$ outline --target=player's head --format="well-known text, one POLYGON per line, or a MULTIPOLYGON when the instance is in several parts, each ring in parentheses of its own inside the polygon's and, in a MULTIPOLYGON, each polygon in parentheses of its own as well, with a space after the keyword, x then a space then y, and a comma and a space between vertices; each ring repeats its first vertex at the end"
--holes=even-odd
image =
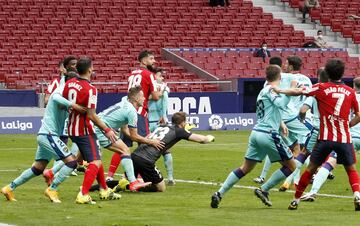
POLYGON ((335 81, 340 80, 343 76, 345 70, 345 66, 344 62, 340 59, 336 58, 332 59, 329 59, 326 64, 325 66, 325 70, 328 75, 330 80, 334 80, 335 81))
POLYGON ((71 71, 65 74, 65 81, 67 81, 71 79, 72 78, 78 77, 78 74, 76 72, 72 71, 71 71))
POLYGON ((140 86, 136 86, 134 87, 129 89, 128 94, 129 95, 127 95, 130 102, 133 103, 138 107, 142 106, 145 99, 144 94, 140 86))
POLYGON ((186 122, 186 113, 184 112, 177 112, 174 114, 173 115, 171 120, 173 125, 176 125, 182 128, 185 128, 186 122))
POLYGON ((77 61, 76 68, 77 71, 80 76, 87 76, 91 77, 92 73, 93 73, 93 69, 92 60, 90 58, 84 57, 85 58, 81 58, 77 61))
POLYGON ((280 57, 276 56, 272 57, 269 59, 269 64, 272 65, 278 65, 281 69, 282 67, 282 59, 280 57))
POLYGON ((153 73, 155 74, 155 78, 158 84, 159 82, 159 84, 163 83, 164 79, 164 78, 163 74, 165 73, 164 69, 160 68, 159 69, 158 67, 154 69, 153 73))
POLYGON ((65 57, 63 61, 63 65, 67 72, 71 71, 75 71, 76 73, 76 69, 77 61, 76 57, 72 56, 69 56, 65 57))
POLYGON ((317 70, 317 74, 318 80, 320 83, 325 83, 329 81, 329 77, 324 68, 322 68, 324 67, 320 68, 317 70))
POLYGON ((285 66, 286 70, 286 72, 299 71, 301 69, 302 63, 302 59, 298 56, 292 55, 294 56, 288 56, 287 59, 285 66))
POLYGON ((277 65, 268 65, 266 68, 266 80, 269 82, 274 82, 280 80, 281 76, 281 68, 277 65))
POLYGON ((354 88, 356 92, 360 92, 360 77, 358 77, 354 79, 353 82, 353 88, 354 88))
POLYGON ((154 53, 148 50, 144 50, 140 52, 138 56, 138 59, 141 65, 146 66, 151 72, 154 68, 154 65, 156 61, 155 60, 154 53))

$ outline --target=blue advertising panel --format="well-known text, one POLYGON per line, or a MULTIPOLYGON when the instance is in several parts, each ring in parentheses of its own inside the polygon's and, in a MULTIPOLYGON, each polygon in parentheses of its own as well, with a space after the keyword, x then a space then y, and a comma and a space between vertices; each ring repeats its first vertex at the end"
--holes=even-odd
POLYGON ((18 106, 16 107, 22 106, 33 107, 38 106, 38 97, 35 91, 33 90, 0 90, 0 106, 7 106, 5 107, 12 106, 18 106))
MULTIPOLYGON (((256 114, 252 113, 236 113, 224 114, 220 113, 218 114, 194 114, 188 115, 187 120, 188 124, 189 123, 195 124, 197 127, 192 130, 251 130, 256 122, 256 114)), ((36 134, 41 127, 42 119, 41 115, 36 117, 0 117, 0 134, 36 134)), ((171 115, 169 115, 169 120, 171 120, 171 115)))
MULTIPOLYGON (((238 93, 234 92, 190 92, 188 93, 170 93, 168 103, 168 114, 172 114, 179 111, 183 111, 189 114, 202 114, 225 113, 238 113, 240 104, 239 101, 238 93)), ((127 94, 123 93, 115 94, 110 93, 98 94, 98 102, 97 111, 100 112, 112 105, 120 101, 123 96, 127 94)))
MULTIPOLYGON (((197 126, 192 130, 251 130, 256 123, 256 113, 241 113, 243 114, 235 113, 231 113, 229 114, 215 114, 191 115, 187 116, 187 122, 197 126)), ((172 118, 169 116, 169 120, 172 118)))
POLYGON ((41 123, 42 117, 36 116, 38 117, 0 117, 0 134, 33 134, 37 133, 41 126, 41 123))

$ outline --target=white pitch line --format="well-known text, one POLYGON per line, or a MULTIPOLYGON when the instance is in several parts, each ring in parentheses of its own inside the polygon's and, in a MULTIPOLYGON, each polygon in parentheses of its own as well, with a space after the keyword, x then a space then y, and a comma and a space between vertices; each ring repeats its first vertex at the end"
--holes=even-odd
MULTIPOLYGON (((195 181, 191 180, 175 179, 176 182, 192 184, 208 185, 215 186, 222 186, 222 183, 211 182, 205 181, 195 181)), ((348 196, 329 194, 322 194, 318 193, 317 196, 324 197, 338 198, 349 199, 353 199, 353 196, 348 196)), ((236 188, 249 189, 253 190, 257 188, 259 187, 250 186, 236 185, 232 186, 236 188)), ((17 172, 20 170, 8 169, 3 169, 5 170, 0 169, 0 172, 17 172)), ((294 193, 296 192, 292 190, 288 190, 286 192, 290 193, 294 193)), ((271 189, 271 191, 274 191, 279 192, 278 189, 271 189)), ((121 176, 122 176, 122 174, 116 174, 114 175, 121 176)))
MULTIPOLYGON (((210 182, 204 181, 197 181, 189 180, 175 179, 176 182, 186 183, 193 184, 209 185, 214 186, 220 186, 223 184, 221 183, 210 182)), ((346 196, 330 194, 317 194, 317 196, 327 197, 338 198, 348 199, 352 199, 355 197, 351 196, 346 196)), ((259 187, 250 186, 236 185, 233 186, 236 188, 249 189, 253 190, 259 187)), ((289 190, 285 192, 291 193, 295 193, 295 191, 289 190)), ((271 191, 275 191, 279 192, 278 189, 271 189, 271 191)))

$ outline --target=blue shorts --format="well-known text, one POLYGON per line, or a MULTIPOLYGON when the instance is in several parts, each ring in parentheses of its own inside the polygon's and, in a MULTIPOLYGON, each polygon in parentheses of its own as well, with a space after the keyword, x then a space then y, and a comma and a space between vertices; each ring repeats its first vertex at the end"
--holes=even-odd
POLYGON ((72 155, 67 146, 60 138, 60 137, 47 134, 39 134, 37 137, 38 147, 36 153, 35 160, 38 161, 42 160, 50 162, 53 159, 58 160, 63 159, 71 155, 72 155))
POLYGON ((81 136, 70 136, 71 140, 78 146, 79 150, 82 155, 83 159, 88 162, 91 162, 95 160, 101 160, 100 147, 99 142, 96 136, 96 134, 91 134, 93 135, 81 136))
MULTIPOLYGON (((149 129, 149 125, 148 118, 145 117, 139 114, 138 113, 137 130, 138 134, 143 137, 145 137, 150 133, 149 129)), ((128 147, 132 147, 133 146, 132 141, 130 138, 124 135, 121 135, 120 138, 128 147)))
POLYGON ((276 132, 270 132, 259 130, 254 129, 251 133, 249 140, 248 148, 246 153, 245 158, 249 160, 260 162, 268 155, 271 162, 275 162, 288 160, 292 158, 293 156, 290 150, 284 142, 281 136, 276 132))
MULTIPOLYGON (((338 164, 342 164, 345 166, 349 166, 355 163, 356 163, 356 159, 354 149, 354 147, 352 143, 341 143, 332 141, 318 140, 310 156, 310 161, 314 163, 319 166, 324 162, 325 162, 331 152, 334 151, 336 154, 337 162, 338 164)), ((334 157, 334 155, 331 156, 334 157)))
POLYGON ((311 123, 307 120, 304 121, 306 122, 301 122, 297 116, 296 118, 286 121, 285 122, 286 125, 288 129, 289 133, 288 137, 283 137, 284 140, 287 145, 287 146, 291 146, 296 143, 300 143, 300 144, 305 142, 305 137, 311 132, 312 128, 313 128, 311 123))

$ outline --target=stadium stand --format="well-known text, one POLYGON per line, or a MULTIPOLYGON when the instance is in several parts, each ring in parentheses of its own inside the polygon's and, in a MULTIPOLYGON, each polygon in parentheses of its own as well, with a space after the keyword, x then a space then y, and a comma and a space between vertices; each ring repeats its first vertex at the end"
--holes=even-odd
MULTIPOLYGON (((262 58, 253 57, 253 49, 222 49, 218 50, 214 49, 210 51, 205 49, 186 49, 188 50, 176 51, 173 52, 191 62, 201 68, 202 68, 221 79, 242 78, 260 78, 264 77, 264 70, 268 62, 263 62, 262 58)), ((340 49, 338 50, 333 49, 333 50, 295 49, 270 49, 271 55, 274 56, 280 56, 285 63, 287 55, 297 55, 301 57, 304 63, 301 72, 306 75, 312 78, 316 78, 317 69, 324 66, 326 61, 330 58, 336 57, 341 58, 347 63, 345 73, 345 77, 350 78, 356 77, 360 72, 360 63, 358 57, 350 57, 346 51, 340 49)))
MULTIPOLYGON (((320 4, 320 8, 311 10, 310 15, 313 20, 319 21, 324 26, 330 27, 333 32, 337 32, 341 33, 344 38, 348 38, 353 40, 354 44, 360 44, 360 20, 349 19, 349 15, 360 15, 360 1, 345 0, 341 1, 333 0, 319 0, 320 4)), ((284 2, 289 2, 290 7, 302 9, 303 5, 303 1, 295 0, 281 0, 284 2)))
MULTIPOLYGON (((258 47, 263 41, 267 42, 268 47, 300 47, 306 42, 314 39, 310 37, 305 37, 303 31, 295 31, 292 25, 284 25, 282 20, 276 19, 269 13, 264 13, 261 7, 254 7, 251 1, 233 0, 230 7, 208 7, 208 1, 202 0, 187 1, 183 0, 150 0, 145 2, 140 0, 66 0, 62 1, 50 0, 9 0, 0 5, 0 81, 5 82, 8 89, 36 89, 40 92, 39 82, 48 81, 57 76, 56 69, 58 61, 66 55, 89 56, 94 59, 96 75, 94 82, 126 82, 126 77, 129 71, 137 65, 136 57, 139 51, 146 48, 151 49, 157 54, 158 66, 165 68, 167 81, 188 81, 192 82, 203 81, 196 75, 187 71, 182 67, 160 57, 160 48, 189 47, 208 47, 212 48, 225 47, 258 47)), ((233 62, 227 62, 219 67, 211 62, 210 58, 203 59, 195 58, 194 64, 202 60, 207 64, 205 68, 214 73, 223 74, 224 78, 236 75, 243 76, 258 76, 264 65, 253 58, 242 72, 238 65, 233 62), (226 70, 231 71, 230 75, 225 75, 226 70)), ((210 91, 219 90, 216 84, 195 84, 189 84, 172 86, 174 91, 210 91)), ((103 84, 98 86, 101 92, 126 92, 126 85, 109 85, 103 84)))

